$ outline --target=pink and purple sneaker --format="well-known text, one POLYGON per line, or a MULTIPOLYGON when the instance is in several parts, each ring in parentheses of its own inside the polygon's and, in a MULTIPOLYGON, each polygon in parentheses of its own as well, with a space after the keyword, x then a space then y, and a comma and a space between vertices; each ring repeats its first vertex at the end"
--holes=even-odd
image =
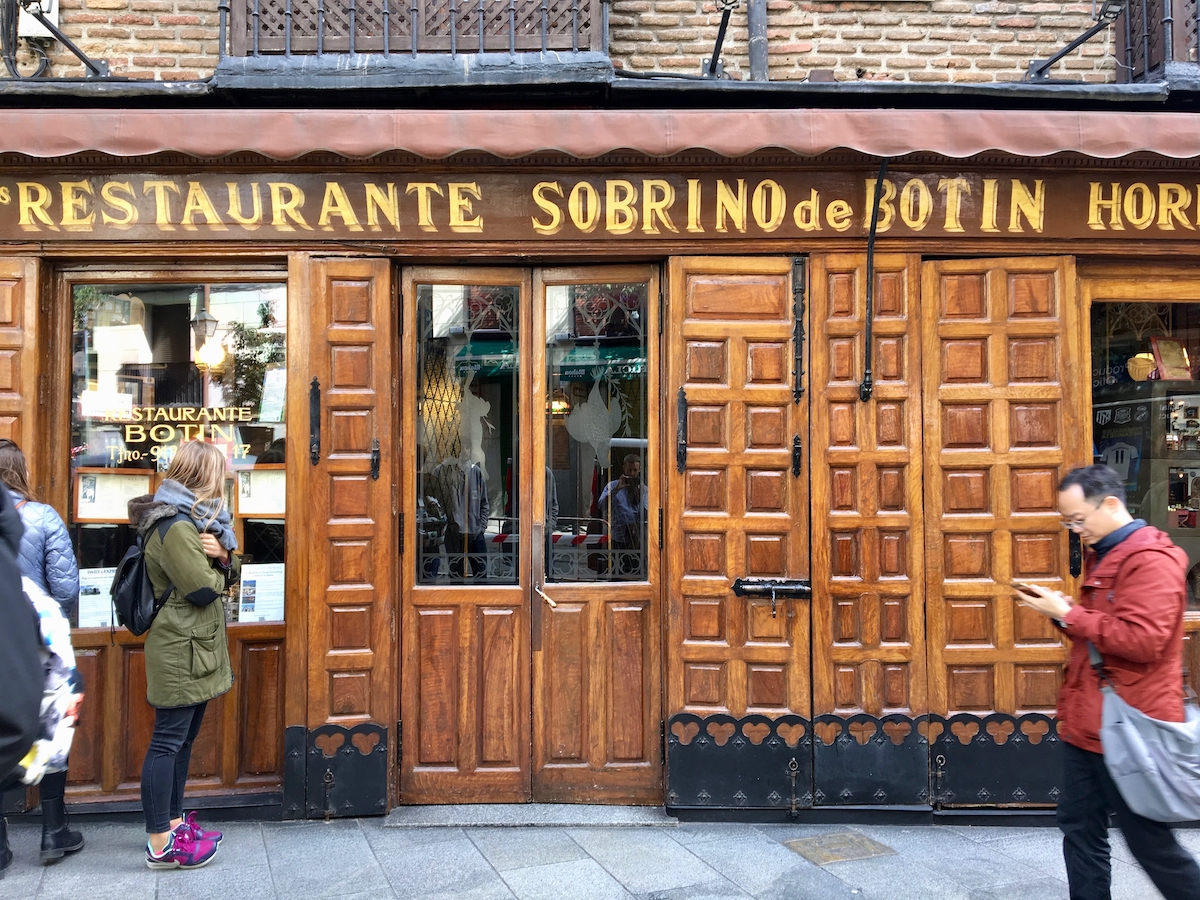
POLYGON ((184 820, 183 825, 190 830, 194 838, 198 841, 208 841, 218 845, 221 841, 224 835, 219 831, 213 830, 208 830, 202 827, 198 821, 196 811, 192 811, 187 813, 184 820))
POLYGON ((148 843, 146 850, 146 866, 151 869, 189 869, 202 867, 209 863, 217 852, 218 846, 215 842, 195 839, 190 828, 182 825, 171 831, 166 845, 161 853, 155 854, 148 843))

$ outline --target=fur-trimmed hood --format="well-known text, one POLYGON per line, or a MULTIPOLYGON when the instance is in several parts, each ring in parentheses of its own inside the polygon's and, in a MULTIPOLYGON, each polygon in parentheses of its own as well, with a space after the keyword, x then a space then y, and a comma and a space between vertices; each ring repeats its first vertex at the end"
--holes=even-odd
POLYGON ((130 522, 142 536, 149 532, 156 524, 164 519, 171 518, 179 513, 178 508, 172 504, 156 500, 152 494, 147 494, 128 500, 128 514, 130 522))

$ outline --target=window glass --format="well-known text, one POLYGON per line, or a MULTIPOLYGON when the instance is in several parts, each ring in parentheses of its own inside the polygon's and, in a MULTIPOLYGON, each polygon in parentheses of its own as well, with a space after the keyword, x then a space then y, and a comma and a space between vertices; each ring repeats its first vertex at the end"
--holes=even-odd
POLYGON ((243 559, 243 580, 225 601, 230 621, 274 621, 282 619, 285 497, 286 286, 282 284, 86 284, 73 287, 70 526, 81 570, 81 597, 77 624, 83 627, 107 625, 112 570, 134 538, 127 519, 127 500, 156 490, 180 442, 202 438, 224 449, 229 470, 226 493, 243 559))
POLYGON ((417 285, 418 345, 417 428, 418 584, 482 583, 518 584, 519 530, 519 286, 426 285, 417 285))
POLYGON ((1167 532, 1173 541, 1187 552, 1190 562, 1187 585, 1190 609, 1200 609, 1200 445, 1200 383, 1197 379, 1197 363, 1200 359, 1200 304, 1108 303, 1094 303, 1091 312, 1093 408, 1092 432, 1094 461, 1114 467, 1125 479, 1130 513, 1167 532))
POLYGON ((546 531, 549 536, 546 558, 547 581, 644 580, 647 576, 645 548, 649 491, 647 483, 647 283, 621 284, 553 285, 546 286, 547 443, 546 500, 546 531))

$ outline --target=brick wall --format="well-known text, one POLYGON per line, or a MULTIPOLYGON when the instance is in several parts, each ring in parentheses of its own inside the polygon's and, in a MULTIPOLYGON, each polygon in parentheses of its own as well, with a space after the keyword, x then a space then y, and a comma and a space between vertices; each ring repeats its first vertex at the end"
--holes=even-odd
MULTIPOLYGON (((887 80, 922 82, 981 82, 1021 80, 1030 59, 1047 57, 1091 25, 1091 3, 1020 2, 953 0, 858 0, 854 2, 811 2, 807 0, 768 0, 769 63, 771 80, 804 80, 813 69, 833 70, 838 81, 887 80)), ((209 77, 217 62, 218 0, 60 0, 60 23, 65 33, 93 58, 109 60, 113 75, 164 80, 189 80, 209 77)), ((610 50, 615 66, 631 70, 700 73, 701 60, 712 53, 720 15, 713 0, 613 0, 610 17, 610 50)), ((1055 75, 1093 82, 1115 81, 1113 29, 1107 30, 1055 68, 1055 75)), ((722 54, 727 74, 736 79, 749 79, 745 6, 734 11, 722 54)), ((84 70, 59 44, 54 44, 52 76, 81 76, 84 70)))
MULTIPOLYGON (((59 28, 93 59, 108 60, 112 75, 132 78, 162 80, 195 80, 210 77, 217 63, 218 13, 216 0, 59 0, 59 28)), ((83 77, 84 68, 61 44, 52 45, 50 74, 56 77, 83 77)))
MULTIPOLYGON (((925 0, 921 2, 809 2, 805 0, 767 0, 770 80, 801 80, 813 69, 833 70, 837 81, 884 80, 923 82, 984 82, 1021 80, 1031 58, 1047 58, 1091 25, 1091 3, 1017 2, 972 2, 968 0, 925 0)), ((713 0, 614 0, 610 18, 611 54, 616 65, 631 70, 700 73, 701 60, 711 54, 721 16, 713 0)), ((1095 82, 1114 82, 1114 29, 1108 29, 1055 68, 1055 76, 1095 82)), ((734 79, 749 79, 745 6, 734 11, 722 53, 726 72, 734 79)))

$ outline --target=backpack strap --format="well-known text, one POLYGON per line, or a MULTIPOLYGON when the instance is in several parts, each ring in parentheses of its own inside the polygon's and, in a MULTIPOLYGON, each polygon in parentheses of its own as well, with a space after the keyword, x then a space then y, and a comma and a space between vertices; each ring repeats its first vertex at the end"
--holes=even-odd
MULTIPOLYGON (((175 516, 161 520, 155 525, 160 541, 164 541, 166 534, 173 525, 180 521, 186 520, 195 526, 195 522, 187 513, 177 512, 175 516)), ((167 585, 163 593, 155 602, 155 610, 161 609, 175 588, 172 582, 168 579, 167 585)))

